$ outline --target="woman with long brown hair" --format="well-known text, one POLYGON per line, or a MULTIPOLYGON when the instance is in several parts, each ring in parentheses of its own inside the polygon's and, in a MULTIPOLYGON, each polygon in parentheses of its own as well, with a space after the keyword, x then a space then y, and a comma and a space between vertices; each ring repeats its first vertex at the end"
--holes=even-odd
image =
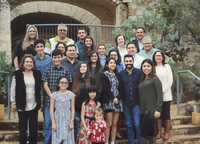
POLYGON ((111 144, 115 144, 116 135, 117 131, 117 123, 119 116, 120 112, 124 111, 123 110, 122 105, 122 98, 121 94, 120 83, 118 74, 117 69, 117 63, 115 59, 111 57, 106 60, 104 71, 101 75, 100 80, 101 78, 102 88, 101 96, 102 100, 103 108, 105 112, 106 118, 106 125, 107 129, 106 130, 106 144, 110 143, 109 142, 110 134, 111 136, 111 144))
POLYGON ((78 66, 76 73, 74 77, 72 89, 72 93, 73 91, 76 96, 75 99, 75 117, 74 130, 75 140, 76 140, 78 132, 79 126, 81 119, 80 120, 81 109, 82 103, 86 100, 87 96, 87 93, 86 88, 91 85, 95 85, 95 81, 91 76, 90 78, 90 74, 88 66, 86 62, 80 62, 80 64, 78 66))
POLYGON ((154 126, 157 118, 159 118, 161 114, 162 107, 163 101, 162 90, 162 86, 161 82, 155 73, 155 68, 152 61, 150 59, 146 59, 142 62, 141 69, 141 76, 140 83, 138 87, 139 97, 140 110, 141 120, 141 144, 145 144, 149 143, 152 144, 156 144, 155 132, 155 128, 154 126))
POLYGON ((34 42, 37 38, 38 40, 38 33, 37 28, 33 25, 31 25, 27 28, 26 33, 26 34, 23 40, 19 41, 16 46, 14 50, 13 61, 15 69, 19 69, 19 65, 21 61, 23 56, 26 54, 30 54, 34 56, 37 54, 37 53, 34 48, 34 42))
POLYGON ((94 41, 92 37, 88 36, 87 35, 84 39, 84 41, 83 52, 81 53, 79 53, 79 59, 82 61, 87 61, 88 59, 88 53, 91 51, 95 50, 94 41))
POLYGON ((101 65, 98 53, 97 51, 91 51, 88 55, 88 66, 90 71, 91 77, 93 77, 95 80, 98 91, 99 93, 101 90, 100 74, 103 72, 103 68, 105 67, 101 66, 101 65))

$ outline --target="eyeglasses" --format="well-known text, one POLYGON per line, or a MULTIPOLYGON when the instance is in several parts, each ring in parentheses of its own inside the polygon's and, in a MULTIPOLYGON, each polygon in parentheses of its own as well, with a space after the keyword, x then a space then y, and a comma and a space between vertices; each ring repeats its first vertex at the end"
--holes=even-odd
POLYGON ((162 57, 162 55, 155 55, 155 57, 162 57))
POLYGON ((112 57, 119 56, 117 54, 113 54, 109 55, 112 57))
POLYGON ((65 84, 65 85, 69 83, 67 82, 60 82, 60 84, 65 84))
POLYGON ((65 29, 59 29, 60 32, 64 31, 62 32, 64 32, 68 31, 65 29))
POLYGON ((143 43, 143 45, 149 45, 153 43, 151 42, 147 42, 149 43, 143 43))

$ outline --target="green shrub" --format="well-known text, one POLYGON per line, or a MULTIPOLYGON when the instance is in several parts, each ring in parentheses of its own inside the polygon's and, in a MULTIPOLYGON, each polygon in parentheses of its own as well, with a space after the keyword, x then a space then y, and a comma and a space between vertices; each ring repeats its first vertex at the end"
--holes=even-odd
POLYGON ((11 65, 12 64, 8 62, 6 56, 6 52, 4 51, 0 51, 0 103, 6 104, 7 100, 8 88, 8 75, 12 76, 14 71, 14 67, 11 65), (10 74, 5 74, 8 73, 10 74))

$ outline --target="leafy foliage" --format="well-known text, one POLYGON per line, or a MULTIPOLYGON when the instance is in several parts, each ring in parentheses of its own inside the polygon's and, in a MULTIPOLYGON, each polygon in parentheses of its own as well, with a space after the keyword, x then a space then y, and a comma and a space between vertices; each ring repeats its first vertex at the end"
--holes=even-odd
POLYGON ((7 96, 8 84, 8 74, 5 73, 9 73, 11 75, 13 74, 14 70, 13 66, 7 62, 6 57, 6 52, 4 51, 5 52, 0 51, 0 99, 1 99, 0 101, 1 103, 5 100, 7 96))
POLYGON ((182 35, 180 31, 176 28, 174 24, 171 24, 167 22, 167 18, 160 14, 155 10, 144 10, 143 9, 141 17, 140 15, 136 15, 135 19, 133 20, 130 18, 126 19, 122 25, 123 30, 118 28, 114 29, 116 30, 111 33, 115 35, 116 35, 120 33, 124 35, 125 36, 127 40, 131 40, 134 36, 135 34, 136 28, 140 27, 144 27, 146 31, 146 35, 152 36, 151 37, 154 43, 154 46, 164 51, 165 51, 166 55, 170 57, 175 61, 183 61, 183 59, 189 51, 190 49, 184 43, 182 39, 182 35))
POLYGON ((200 45, 200 14, 199 16, 200 10, 200 1, 198 0, 161 0, 163 1, 157 0, 136 0, 137 4, 140 5, 144 6, 146 9, 151 10, 155 10, 159 13, 163 15, 167 20, 168 25, 169 24, 173 24, 175 28, 179 30, 181 32, 185 32, 183 31, 188 30, 191 34, 195 41, 196 42, 200 45))

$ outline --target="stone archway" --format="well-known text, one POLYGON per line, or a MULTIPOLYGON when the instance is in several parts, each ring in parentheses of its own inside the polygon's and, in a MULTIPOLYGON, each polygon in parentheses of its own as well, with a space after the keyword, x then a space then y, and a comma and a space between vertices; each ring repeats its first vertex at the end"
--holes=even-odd
POLYGON ((76 19, 82 23, 89 24, 100 24, 101 22, 99 18, 90 12, 86 10, 76 6, 70 4, 58 2, 50 2, 44 1, 41 1, 37 2, 33 2, 23 3, 23 4, 16 7, 11 11, 11 21, 17 17, 24 14, 42 12, 47 13, 51 13, 63 15, 76 19))
MULTIPOLYGON (((28 2, 25 0, 14 0, 8 2, 10 3, 5 3, 6 7, 2 7, 2 13, 0 16, 1 20, 0 25, 1 23, 0 35, 4 36, 0 40, 0 46, 1 50, 5 50, 9 52, 10 56, 11 46, 11 38, 15 32, 12 30, 14 29, 19 31, 21 27, 23 27, 21 31, 22 32, 25 32, 25 27, 19 23, 23 18, 24 23, 29 23, 26 18, 33 15, 38 17, 46 15, 64 17, 73 21, 77 23, 98 24, 107 24, 111 25, 121 23, 122 19, 127 16, 126 11, 127 11, 126 4, 125 6, 121 0, 95 0, 86 0, 82 1, 78 0, 57 0, 56 2, 53 0, 43 1, 39 1, 29 0, 28 2), (15 26, 13 29, 13 25, 15 26), (6 40, 4 39, 6 36, 6 40)), ((21 37, 25 35, 22 33, 21 37)), ((35 23, 37 22, 32 22, 35 23)))
POLYGON ((56 2, 50 1, 52 2, 41 1, 39 2, 33 2, 21 3, 23 4, 17 6, 13 9, 11 11, 11 20, 12 36, 12 40, 13 46, 14 46, 16 42, 24 37, 25 30, 26 28, 26 24, 40 23, 44 24, 53 23, 74 23, 83 24, 81 23, 88 24, 100 24, 101 20, 96 16, 90 12, 84 9, 74 5, 66 3, 56 2))

